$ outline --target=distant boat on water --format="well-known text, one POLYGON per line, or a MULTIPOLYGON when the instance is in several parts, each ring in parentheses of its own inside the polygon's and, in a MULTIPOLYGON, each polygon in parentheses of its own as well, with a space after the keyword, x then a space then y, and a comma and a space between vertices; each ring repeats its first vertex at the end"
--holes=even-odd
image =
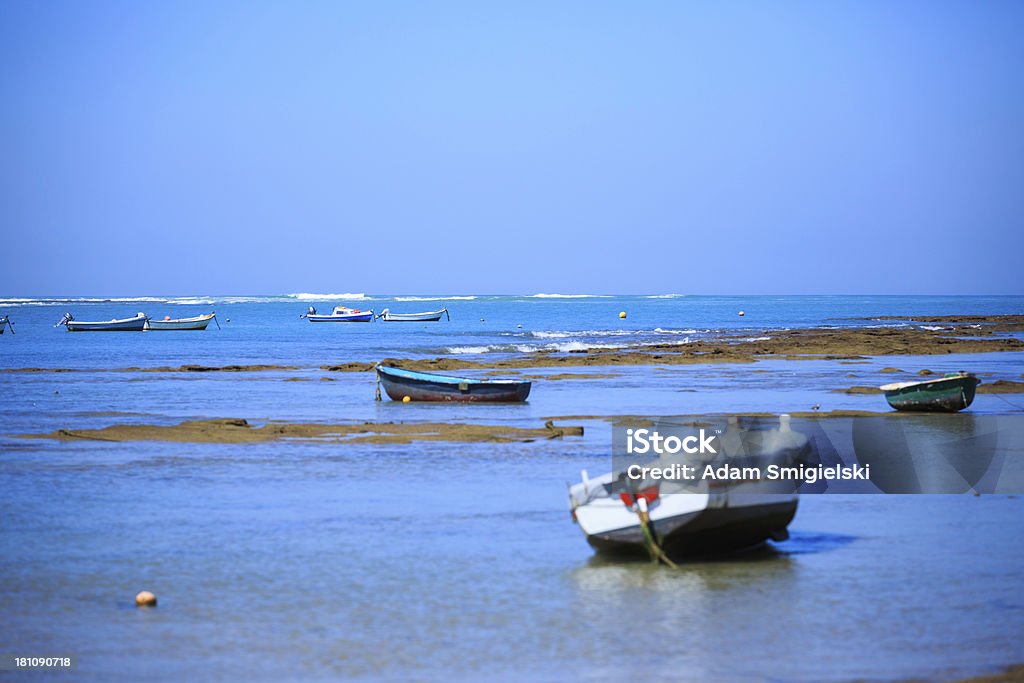
POLYGON ((436 402, 522 402, 527 399, 532 385, 531 381, 483 379, 474 379, 420 372, 379 365, 376 368, 378 379, 390 398, 397 401, 436 402))
POLYGON ((143 331, 149 318, 144 313, 140 312, 132 318, 114 319, 107 321, 77 321, 70 313, 66 313, 59 323, 55 327, 63 325, 71 332, 86 331, 143 331))
POLYGON ((972 374, 964 372, 947 373, 944 377, 930 380, 895 383, 880 386, 887 401, 892 408, 903 411, 947 412, 956 412, 971 406, 980 380, 972 374))
POLYGON ((311 322, 372 322, 374 318, 374 314, 373 310, 364 311, 343 306, 336 306, 330 315, 318 314, 315 307, 310 306, 307 312, 300 317, 306 318, 311 322))
POLYGON ((216 319, 216 314, 212 312, 209 314, 186 318, 172 319, 168 316, 161 320, 149 319, 146 328, 149 331, 169 331, 192 330, 205 330, 212 319, 220 329, 219 323, 216 319))
POLYGON ((446 316, 450 322, 450 316, 446 307, 439 310, 435 311, 416 313, 393 313, 386 307, 378 317, 386 322, 432 322, 439 321, 442 315, 446 316))

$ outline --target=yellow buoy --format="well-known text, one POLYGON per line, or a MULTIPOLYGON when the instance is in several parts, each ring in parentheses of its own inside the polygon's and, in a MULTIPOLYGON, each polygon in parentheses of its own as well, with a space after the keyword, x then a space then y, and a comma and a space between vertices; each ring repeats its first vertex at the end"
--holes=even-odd
POLYGON ((141 591, 136 595, 135 600, 136 605, 140 607, 152 607, 157 605, 157 599, 155 595, 148 591, 141 591))
POLYGON ((403 403, 406 403, 411 402, 411 397, 409 396, 404 396, 402 400, 403 403))
POLYGON ((625 319, 627 317, 627 313, 625 311, 621 311, 619 314, 619 318, 621 319, 625 319))

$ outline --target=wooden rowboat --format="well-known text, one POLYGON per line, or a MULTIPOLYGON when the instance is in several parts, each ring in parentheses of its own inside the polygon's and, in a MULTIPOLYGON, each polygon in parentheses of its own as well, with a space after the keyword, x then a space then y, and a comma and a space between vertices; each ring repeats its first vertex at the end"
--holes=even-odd
POLYGON ((376 369, 379 382, 392 400, 403 401, 408 397, 409 401, 449 402, 524 402, 529 395, 532 383, 528 381, 461 378, 430 373, 417 372, 394 367, 378 365, 376 369))
POLYGON ((65 325, 68 331, 72 332, 87 331, 143 331, 148 320, 148 316, 140 312, 134 317, 122 319, 115 319, 107 321, 76 321, 70 313, 66 313, 62 319, 56 326, 65 325))
POLYGON ((167 316, 162 320, 149 319, 146 329, 150 331, 193 330, 205 330, 211 320, 214 320, 219 328, 219 323, 216 319, 216 313, 214 313, 187 318, 172 319, 167 316))
POLYGON ((307 313, 299 317, 306 317, 310 322, 372 322, 374 318, 373 310, 363 311, 342 306, 335 307, 330 315, 317 314, 315 307, 310 306, 307 313))
POLYGON ((6 328, 10 327, 12 335, 15 333, 13 326, 7 315, 0 317, 0 334, 3 334, 6 328))
POLYGON ((416 313, 392 313, 386 307, 378 317, 387 322, 432 322, 439 321, 442 315, 445 315, 450 322, 450 316, 446 308, 435 311, 416 313))
POLYGON ((974 375, 963 372, 945 374, 942 378, 929 380, 888 384, 880 387, 891 407, 897 410, 909 411, 952 412, 960 411, 970 406, 975 396, 976 388, 980 381, 974 375))

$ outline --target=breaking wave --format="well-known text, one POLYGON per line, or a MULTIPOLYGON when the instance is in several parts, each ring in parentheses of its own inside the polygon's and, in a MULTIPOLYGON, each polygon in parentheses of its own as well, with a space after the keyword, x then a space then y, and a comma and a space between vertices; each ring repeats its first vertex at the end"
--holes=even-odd
POLYGON ((363 300, 367 299, 365 293, 327 293, 323 294, 319 293, 290 293, 287 297, 301 301, 319 301, 340 299, 351 300, 363 300))
POLYGON ((649 295, 644 298, 651 299, 668 299, 683 298, 688 295, 682 294, 660 294, 658 295, 649 295))

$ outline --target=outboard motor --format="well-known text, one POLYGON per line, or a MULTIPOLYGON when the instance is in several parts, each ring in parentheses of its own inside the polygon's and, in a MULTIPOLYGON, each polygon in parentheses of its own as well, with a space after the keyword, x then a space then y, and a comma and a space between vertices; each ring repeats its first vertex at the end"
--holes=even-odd
POLYGON ((74 319, 72 315, 67 311, 62 318, 54 327, 62 325, 66 325, 69 321, 73 321, 74 319))
POLYGON ((308 309, 307 313, 305 314, 300 315, 300 318, 306 318, 310 316, 318 314, 314 306, 309 306, 308 309))

